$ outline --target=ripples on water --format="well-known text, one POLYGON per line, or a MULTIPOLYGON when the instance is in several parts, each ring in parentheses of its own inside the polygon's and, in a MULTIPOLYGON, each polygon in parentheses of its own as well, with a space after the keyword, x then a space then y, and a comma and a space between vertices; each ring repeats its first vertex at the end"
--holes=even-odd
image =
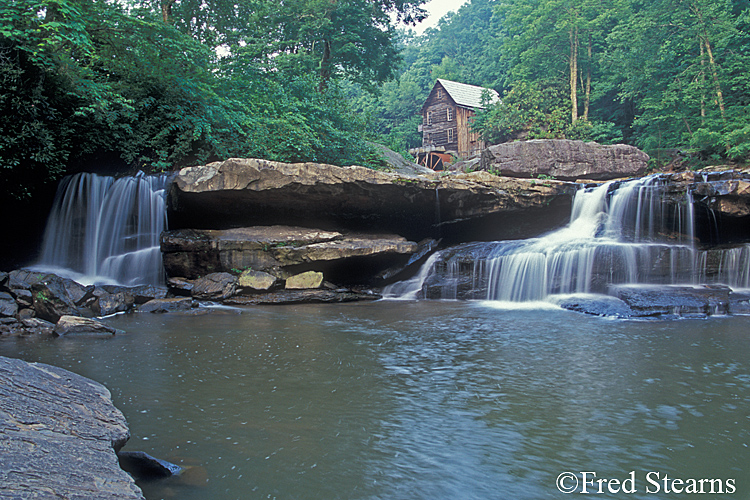
POLYGON ((207 472, 208 482, 201 487, 172 482, 144 485, 147 498, 206 499, 280 498, 285 499, 533 499, 565 497, 555 489, 555 478, 563 471, 596 471, 598 477, 624 478, 634 469, 640 492, 627 498, 660 498, 645 492, 645 474, 651 470, 679 478, 736 478, 738 496, 745 499, 750 491, 749 457, 750 355, 747 318, 734 317, 650 323, 606 320, 548 308, 513 310, 481 303, 383 301, 366 304, 256 308, 191 317, 171 315, 123 315, 107 320, 128 333, 109 339, 0 339, 0 354, 64 367, 104 383, 128 419, 133 436, 125 449, 139 450, 207 472))

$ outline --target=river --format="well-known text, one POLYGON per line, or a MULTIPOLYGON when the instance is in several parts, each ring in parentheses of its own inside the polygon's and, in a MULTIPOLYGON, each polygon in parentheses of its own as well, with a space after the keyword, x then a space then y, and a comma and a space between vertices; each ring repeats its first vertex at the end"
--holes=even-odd
POLYGON ((747 316, 667 321, 627 321, 592 317, 530 302, 505 308, 497 303, 442 301, 382 301, 367 303, 216 309, 198 316, 137 314, 114 316, 105 321, 126 332, 110 338, 0 338, 0 355, 61 366, 105 384, 127 419, 133 436, 124 450, 140 450, 191 468, 185 479, 142 484, 147 498, 202 499, 537 499, 566 497, 556 486, 569 487, 594 477, 619 480, 588 484, 587 491, 621 489, 613 498, 678 498, 664 493, 665 487, 683 489, 703 478, 704 498, 750 497, 750 342, 747 316), (710 488, 735 489, 736 495, 710 495, 710 488))

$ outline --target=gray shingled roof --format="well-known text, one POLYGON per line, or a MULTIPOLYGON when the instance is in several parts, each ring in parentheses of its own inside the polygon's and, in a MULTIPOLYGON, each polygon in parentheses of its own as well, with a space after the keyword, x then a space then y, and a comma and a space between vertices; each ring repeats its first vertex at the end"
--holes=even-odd
POLYGON ((491 89, 456 82, 443 79, 436 80, 440 83, 457 105, 470 108, 474 108, 485 109, 482 105, 482 95, 484 91, 489 91, 492 97, 491 102, 499 101, 499 96, 497 92, 491 89))

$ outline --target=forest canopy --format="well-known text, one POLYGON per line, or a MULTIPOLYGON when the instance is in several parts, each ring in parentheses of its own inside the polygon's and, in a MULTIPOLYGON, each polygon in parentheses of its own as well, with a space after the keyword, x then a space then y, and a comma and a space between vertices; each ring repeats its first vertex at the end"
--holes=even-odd
POLYGON ((395 43, 395 26, 397 22, 415 23, 425 17, 420 0, 290 0, 282 5, 268 0, 121 0, 12 0, 0 4, 0 109, 5 119, 0 124, 0 142, 5 194, 17 199, 27 197, 42 180, 54 180, 76 163, 105 156, 145 170, 163 170, 190 163, 234 156, 258 157, 283 161, 315 161, 342 164, 377 164, 376 157, 365 144, 362 120, 349 109, 339 84, 346 79, 370 90, 393 76, 400 62, 395 43))
POLYGON ((54 180, 76 165, 112 158, 135 169, 161 170, 233 156, 378 166, 380 160, 366 141, 376 141, 405 154, 409 148, 421 145, 420 108, 437 77, 496 89, 503 98, 478 115, 474 126, 490 142, 542 137, 571 138, 635 144, 660 162, 679 153, 703 161, 747 161, 750 149, 750 0, 472 0, 418 37, 408 28, 424 19, 423 0, 72 0, 10 0, 0 4, 0 142, 4 195, 23 200, 42 182, 54 180))
POLYGON ((750 146, 750 1, 740 0, 472 0, 420 37, 403 36, 404 64, 397 80, 384 83, 377 98, 361 94, 359 105, 374 133, 387 145, 401 151, 422 144, 417 128, 420 108, 437 77, 496 89, 503 98, 478 116, 474 126, 490 143, 525 138, 563 138, 630 143, 647 151, 656 163, 668 161, 677 154, 705 162, 748 161, 750 146))

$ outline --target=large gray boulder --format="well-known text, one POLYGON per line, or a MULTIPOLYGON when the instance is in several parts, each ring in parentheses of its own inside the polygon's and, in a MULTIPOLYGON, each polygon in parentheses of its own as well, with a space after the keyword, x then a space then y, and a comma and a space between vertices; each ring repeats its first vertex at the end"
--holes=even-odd
MULTIPOLYGON (((504 178, 484 172, 453 174, 406 175, 377 171, 357 166, 342 167, 312 163, 292 164, 255 159, 235 159, 200 166, 182 168, 176 176, 169 193, 170 228, 190 228, 219 229, 275 224, 322 228, 337 231, 361 231, 395 233, 412 240, 458 233, 476 221, 495 238, 516 237, 506 230, 522 232, 529 220, 546 222, 545 227, 525 232, 534 234, 550 229, 566 218, 576 186, 568 183, 556 182, 539 183, 533 180, 504 178), (486 221, 487 217, 503 215, 503 220, 486 221), (528 219, 518 215, 530 211, 528 219)), ((471 232, 476 235, 477 227, 470 227, 471 232)))
POLYGON ((112 403, 109 391, 102 385, 63 369, 47 365, 0 357, 0 497, 24 499, 39 498, 73 498, 83 500, 144 500, 143 495, 130 476, 120 468, 116 453, 130 437, 124 416, 112 403))
POLYGON ((633 146, 621 144, 613 145, 601 145, 596 143, 570 140, 537 139, 533 140, 510 142, 492 146, 483 151, 481 159, 481 170, 496 172, 504 176, 528 178, 549 177, 561 180, 574 181, 578 179, 605 180, 627 177, 640 176, 645 173, 649 157, 646 153, 633 146))

